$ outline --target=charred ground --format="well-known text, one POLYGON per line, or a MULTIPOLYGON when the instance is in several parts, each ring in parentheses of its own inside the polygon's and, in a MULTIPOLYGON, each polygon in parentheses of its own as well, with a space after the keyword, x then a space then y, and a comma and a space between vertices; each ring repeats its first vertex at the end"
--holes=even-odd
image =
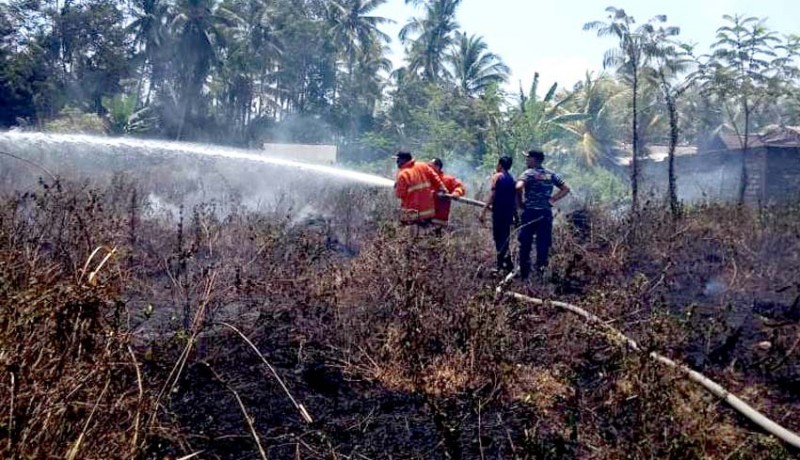
MULTIPOLYGON (((489 235, 465 209, 458 209, 453 230, 443 237, 412 240, 393 223, 390 200, 375 191, 340 189, 321 194, 314 208, 328 218, 297 219, 298 208, 254 212, 233 203, 197 205, 171 218, 150 211, 138 184, 119 176, 107 187, 50 183, 25 193, 5 194, 0 207, 0 327, 4 381, 1 449, 5 458, 175 458, 202 451, 198 458, 259 458, 259 444, 269 458, 786 458, 798 455, 757 430, 712 397, 678 375, 612 343, 571 316, 494 297, 495 280, 487 276, 493 256, 489 235), (314 421, 307 424, 267 367, 245 341, 223 323, 239 328, 250 338, 314 421), (118 248, 93 277, 105 251, 86 262, 99 246, 118 248)), ((673 222, 654 204, 632 222, 593 208, 557 227, 552 286, 537 293, 577 303, 606 319, 646 346, 687 362, 716 379, 791 430, 800 431, 800 259, 800 209, 751 210, 716 205, 688 209, 681 220, 673 222)))

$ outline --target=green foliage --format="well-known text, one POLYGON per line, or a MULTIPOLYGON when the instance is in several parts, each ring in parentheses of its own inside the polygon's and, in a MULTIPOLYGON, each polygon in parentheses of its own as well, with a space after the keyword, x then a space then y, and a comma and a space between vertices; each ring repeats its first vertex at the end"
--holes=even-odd
POLYGON ((579 162, 579 158, 573 155, 562 159, 558 157, 555 158, 551 167, 555 168, 564 178, 570 186, 576 199, 580 202, 588 205, 616 203, 626 203, 629 199, 629 189, 623 177, 604 168, 596 167, 587 167, 579 162))
POLYGON ((792 81, 786 77, 795 73, 797 68, 793 60, 795 46, 790 41, 785 44, 778 34, 766 27, 765 20, 754 17, 724 15, 725 24, 717 30, 717 40, 712 46, 713 54, 696 58, 699 66, 695 75, 704 94, 722 106, 726 128, 738 134, 744 145, 747 134, 771 122, 759 118, 767 112, 767 107, 782 96, 796 91, 792 81))
MULTIPOLYGON (((776 32, 767 29, 763 18, 724 15, 725 24, 717 30, 717 40, 712 46, 713 54, 698 59, 699 67, 696 76, 704 93, 711 96, 722 106, 727 129, 735 133, 741 144, 742 155, 747 152, 751 134, 758 128, 755 122, 760 117, 769 116, 768 112, 774 101, 779 100, 786 95, 796 92, 796 81, 791 77, 796 74, 795 47, 790 38, 786 45, 776 32)), ((748 180, 747 166, 743 155, 740 181, 739 202, 744 203, 748 180)))
POLYGON ((557 93, 558 85, 553 84, 542 99, 538 94, 540 74, 536 73, 528 95, 521 89, 515 106, 508 111, 507 133, 504 140, 504 147, 507 152, 519 153, 534 147, 544 148, 551 150, 576 142, 578 133, 575 127, 585 122, 591 118, 590 114, 583 112, 570 112, 566 107, 577 94, 573 92, 565 92, 557 93))
POLYGON ((433 83, 448 79, 452 75, 445 65, 448 50, 455 40, 454 34, 459 28, 455 18, 457 9, 462 0, 431 0, 424 3, 424 13, 422 17, 414 17, 400 30, 399 39, 408 46, 407 52, 408 68, 411 73, 420 76, 425 80, 433 83))
POLYGON ((93 113, 86 113, 78 109, 71 107, 66 107, 60 112, 56 118, 46 123, 43 127, 45 131, 67 134, 106 134, 106 125, 102 118, 93 113))
POLYGON ((151 115, 149 107, 138 108, 139 106, 138 100, 135 96, 129 95, 119 95, 113 98, 103 98, 102 105, 107 112, 107 116, 109 121, 109 132, 115 134, 144 134, 153 130, 155 121, 154 117, 151 115))
POLYGON ((455 87, 464 95, 470 97, 485 93, 490 87, 507 81, 510 70, 497 55, 488 51, 488 46, 481 37, 458 33, 456 45, 449 56, 449 60, 453 67, 455 87))
POLYGON ((621 83, 606 75, 596 77, 587 72, 585 80, 577 84, 573 90, 574 97, 563 105, 567 111, 588 114, 587 118, 577 123, 570 123, 563 126, 573 134, 564 145, 567 151, 575 155, 578 163, 588 167, 613 165, 616 143, 620 140, 618 135, 623 129, 624 118, 627 113, 627 90, 621 83))
POLYGON ((753 132, 769 125, 800 125, 797 58, 800 54, 800 36, 780 37, 757 18, 727 17, 711 56, 698 56, 675 39, 678 27, 668 27, 662 14, 642 24, 624 10, 609 7, 606 21, 590 22, 585 27, 617 42, 603 57, 612 74, 588 75, 580 82, 541 88, 538 76, 516 95, 503 92, 510 70, 482 37, 462 31, 456 19, 461 0, 416 0, 417 16, 404 26, 399 38, 406 46, 406 67, 391 69, 384 26, 392 20, 374 14, 387 0, 132 0, 89 0, 57 7, 51 3, 12 0, 0 7, 0 126, 41 126, 61 131, 105 132, 254 146, 270 141, 336 143, 344 161, 382 161, 399 148, 406 148, 423 157, 438 156, 463 165, 466 170, 492 170, 499 155, 514 155, 536 145, 601 175, 615 167, 615 158, 632 143, 641 156, 649 144, 699 143, 721 129, 753 132))

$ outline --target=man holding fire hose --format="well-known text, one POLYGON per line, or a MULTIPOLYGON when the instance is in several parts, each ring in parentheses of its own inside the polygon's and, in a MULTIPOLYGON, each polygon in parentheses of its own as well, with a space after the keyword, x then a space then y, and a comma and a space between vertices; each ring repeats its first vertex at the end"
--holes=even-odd
POLYGON ((435 195, 441 193, 447 193, 447 188, 435 170, 425 162, 416 162, 410 152, 400 151, 394 156, 398 169, 395 185, 395 195, 401 200, 401 223, 409 225, 416 225, 420 227, 426 227, 431 224, 436 215, 436 208, 435 195))
MULTIPOLYGON (((455 177, 450 175, 444 174, 442 160, 438 158, 434 158, 429 164, 441 179, 446 189, 446 193, 451 197, 463 197, 466 193, 466 188, 462 182, 455 177)), ((451 202, 449 197, 438 195, 435 196, 435 207, 436 211, 432 223, 440 228, 444 228, 448 225, 450 212, 451 202)))

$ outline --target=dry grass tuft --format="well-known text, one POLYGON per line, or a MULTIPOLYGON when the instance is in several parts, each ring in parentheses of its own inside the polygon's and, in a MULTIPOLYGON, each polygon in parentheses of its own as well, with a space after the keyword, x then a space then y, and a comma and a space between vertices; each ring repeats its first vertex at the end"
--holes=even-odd
MULTIPOLYGON (((303 220, 281 203, 273 211, 251 212, 236 203, 197 205, 170 216, 151 211, 134 183, 118 177, 106 190, 59 183, 0 200, 0 366, 8 391, 0 392, 2 456, 6 458, 317 458, 791 458, 785 447, 756 432, 707 394, 661 366, 611 343, 576 319, 493 295, 497 281, 486 273, 494 260, 488 232, 473 222, 465 211, 445 236, 411 239, 390 219, 391 203, 357 188, 318 195, 315 217, 303 220)), ((578 304, 650 348, 686 362, 724 384, 791 429, 800 431, 800 351, 798 210, 749 211, 709 206, 690 210, 679 223, 663 219, 660 208, 645 209, 635 225, 595 209, 587 229, 558 225, 551 285, 534 292, 578 304)))

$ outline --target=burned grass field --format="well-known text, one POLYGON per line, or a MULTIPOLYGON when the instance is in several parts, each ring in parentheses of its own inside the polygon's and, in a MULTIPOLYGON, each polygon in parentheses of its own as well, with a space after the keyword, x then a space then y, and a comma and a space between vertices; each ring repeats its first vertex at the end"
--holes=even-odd
MULTIPOLYGON (((3 377, 0 425, 3 458, 317 458, 387 459, 412 458, 794 458, 798 453, 765 434, 683 376, 613 342, 574 317, 495 296, 496 281, 488 274, 494 259, 489 231, 478 224, 470 209, 458 208, 452 230, 442 237, 411 238, 394 222, 392 197, 383 192, 343 187, 312 193, 313 213, 293 204, 254 211, 235 202, 207 203, 165 211, 132 179, 117 175, 109 184, 47 182, 23 192, 6 192, 0 202, 0 360, 3 377)), ((644 347, 683 361, 726 386, 779 423, 796 432, 800 424, 800 209, 748 210, 716 205, 688 209, 682 220, 672 223, 657 206, 650 206, 633 222, 613 218, 601 209, 589 209, 578 219, 559 218, 551 284, 538 293, 578 304, 634 338, 644 347)))

